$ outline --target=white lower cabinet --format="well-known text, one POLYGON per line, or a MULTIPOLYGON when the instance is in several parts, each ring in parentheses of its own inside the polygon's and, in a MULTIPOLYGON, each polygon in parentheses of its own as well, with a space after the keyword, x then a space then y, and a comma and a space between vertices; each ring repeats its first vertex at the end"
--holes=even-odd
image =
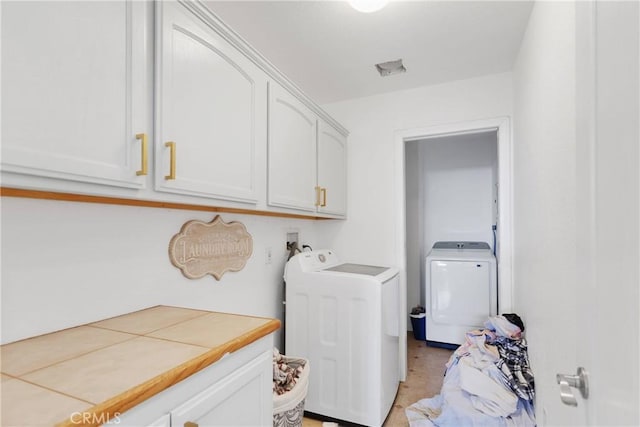
POLYGON ((119 415, 118 419, 113 421, 113 425, 133 427, 160 427, 251 426, 271 426, 273 418, 272 372, 272 347, 273 339, 270 335, 224 357, 210 366, 167 389, 137 406, 119 415))
POLYGON ((153 422, 147 426, 145 427, 171 427, 171 415, 169 414, 164 414, 158 419, 153 422))
POLYGON ((171 425, 176 426, 187 426, 195 424, 199 426, 259 426, 272 421, 272 398, 271 393, 267 396, 262 392, 266 385, 271 391, 272 383, 271 353, 267 352, 252 361, 192 398, 179 407, 171 411, 171 425))

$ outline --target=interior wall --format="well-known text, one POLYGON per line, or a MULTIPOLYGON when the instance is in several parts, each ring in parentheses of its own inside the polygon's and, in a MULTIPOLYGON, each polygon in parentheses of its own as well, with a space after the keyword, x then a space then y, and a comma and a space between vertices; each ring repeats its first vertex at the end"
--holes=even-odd
POLYGON ((395 134, 403 130, 500 117, 509 117, 512 113, 512 79, 511 72, 357 99, 324 105, 323 108, 350 130, 348 149, 348 220, 333 228, 323 223, 318 224, 319 234, 331 241, 336 253, 355 262, 396 265, 399 251, 396 236, 406 232, 396 227, 400 210, 394 203, 405 196, 397 197, 395 183, 395 134))
MULTIPOLYGON (((220 215, 227 222, 234 220, 241 221, 253 238, 253 253, 242 271, 226 273, 219 282, 210 276, 195 280, 186 279, 169 261, 168 246, 170 240, 187 220, 212 221, 215 213, 12 198, 2 197, 2 275, 2 344, 160 304, 171 305, 259 316, 282 318, 283 275, 286 258, 286 231, 299 231, 301 241, 315 248, 317 244, 314 221, 227 214, 220 215), (266 248, 272 248, 272 263, 266 264, 266 248)), ((283 336, 281 328, 276 337, 276 346, 283 336)))
MULTIPOLYGON (((223 214, 224 221, 241 220, 254 238, 254 252, 243 271, 226 274, 219 283, 210 277, 190 281, 169 263, 167 252, 168 242, 184 222, 193 219, 210 221, 215 215, 199 212, 10 198, 2 198, 2 285, 1 342, 5 343, 158 304, 174 304, 189 307, 282 318, 282 277, 286 255, 285 247, 286 231, 297 228, 303 243, 308 243, 315 249, 332 248, 346 261, 392 265, 396 264, 394 188, 393 138, 395 130, 489 117, 508 116, 511 112, 511 73, 497 75, 343 102, 327 106, 327 110, 351 131, 348 147, 348 219, 344 221, 310 221, 223 214), (265 251, 268 246, 273 249, 273 264, 265 265, 265 251)), ((281 330, 275 340, 280 340, 281 330)))
POLYGON ((392 264, 396 263, 395 230, 397 210, 395 206, 394 171, 394 138, 395 132, 408 129, 499 117, 509 117, 512 113, 512 99, 511 72, 495 75, 350 100, 323 105, 324 109, 350 130, 348 149, 348 219, 342 225, 325 232, 333 235, 331 240, 337 253, 358 262, 392 264))
POLYGON ((567 336, 579 339, 583 332, 575 330, 576 308, 575 302, 576 282, 576 210, 575 65, 575 4, 571 2, 535 2, 521 48, 514 67, 514 143, 513 157, 514 187, 514 307, 525 323, 530 360, 536 379, 536 413, 538 425, 545 426, 547 411, 554 414, 553 425, 569 425, 580 424, 577 412, 568 410, 560 401, 555 376, 557 372, 576 372, 575 353, 549 350, 555 348, 562 349, 567 336))
POLYGON ((424 185, 422 197, 424 217, 424 249, 426 254, 436 241, 483 241, 493 247, 493 234, 491 226, 496 222, 493 210, 494 202, 494 187, 497 174, 497 138, 495 132, 461 135, 427 139, 421 144, 422 178, 424 185))

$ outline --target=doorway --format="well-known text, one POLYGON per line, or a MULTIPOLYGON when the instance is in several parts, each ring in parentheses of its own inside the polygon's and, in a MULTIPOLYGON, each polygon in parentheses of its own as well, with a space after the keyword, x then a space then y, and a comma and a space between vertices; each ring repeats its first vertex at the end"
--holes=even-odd
MULTIPOLYGON (((428 242, 424 239, 422 243, 423 249, 418 260, 413 259, 409 262, 409 251, 415 251, 416 243, 414 238, 415 234, 407 220, 408 206, 415 202, 409 194, 413 189, 407 187, 407 172, 414 173, 411 165, 407 165, 407 152, 426 144, 444 140, 452 136, 462 141, 470 138, 464 135, 486 134, 495 136, 496 151, 494 179, 495 184, 490 201, 496 200, 495 207, 490 215, 491 219, 496 226, 496 257, 499 261, 498 266, 498 299, 500 303, 499 312, 512 311, 512 228, 511 207, 512 203, 511 186, 512 175, 511 164, 511 136, 509 118, 495 118, 398 131, 395 135, 395 174, 395 188, 397 212, 396 223, 396 244, 397 262, 401 270, 401 281, 400 285, 401 309, 407 315, 402 317, 404 330, 407 330, 409 310, 418 298, 421 302, 423 297, 419 286, 420 280, 416 280, 416 263, 421 264, 420 260, 428 251, 428 242), (410 279, 412 285, 407 287, 410 279)), ((405 351, 400 356, 400 368, 401 378, 406 378, 406 342, 400 347, 405 351)), ((489 235, 476 234, 479 240, 491 236, 490 244, 493 245, 492 229, 488 229, 489 235)), ((452 240, 461 240, 450 233, 452 240)))
POLYGON ((424 260, 436 241, 473 241, 487 243, 493 252, 496 248, 497 238, 497 130, 484 130, 480 132, 438 136, 405 142, 406 243, 407 251, 407 307, 423 306, 429 311, 425 285, 428 273, 424 260))

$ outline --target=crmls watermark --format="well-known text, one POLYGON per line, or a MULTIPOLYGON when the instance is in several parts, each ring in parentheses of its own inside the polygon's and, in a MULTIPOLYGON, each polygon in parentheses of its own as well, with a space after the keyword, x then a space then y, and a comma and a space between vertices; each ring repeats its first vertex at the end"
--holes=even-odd
POLYGON ((83 424, 100 425, 109 423, 114 424, 118 424, 121 422, 120 417, 121 413, 117 412, 112 414, 108 413, 102 413, 98 414, 89 412, 73 412, 70 417, 71 423, 76 424, 83 424))

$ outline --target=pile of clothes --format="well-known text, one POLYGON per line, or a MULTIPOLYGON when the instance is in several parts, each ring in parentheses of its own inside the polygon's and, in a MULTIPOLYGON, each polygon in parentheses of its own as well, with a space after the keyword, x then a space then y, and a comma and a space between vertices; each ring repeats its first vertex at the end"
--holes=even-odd
POLYGON ((471 331, 466 334, 465 343, 456 350, 446 365, 446 370, 441 393, 432 398, 423 399, 408 407, 405 411, 411 427, 478 426, 536 426, 533 408, 534 390, 534 378, 529 364, 526 342, 522 335, 525 327, 517 314, 504 314, 499 316, 492 316, 484 324, 485 329, 471 331))
POLYGON ((280 354, 278 348, 273 348, 273 391, 275 395, 281 395, 293 389, 303 371, 305 362, 303 359, 290 359, 286 358, 280 354))

